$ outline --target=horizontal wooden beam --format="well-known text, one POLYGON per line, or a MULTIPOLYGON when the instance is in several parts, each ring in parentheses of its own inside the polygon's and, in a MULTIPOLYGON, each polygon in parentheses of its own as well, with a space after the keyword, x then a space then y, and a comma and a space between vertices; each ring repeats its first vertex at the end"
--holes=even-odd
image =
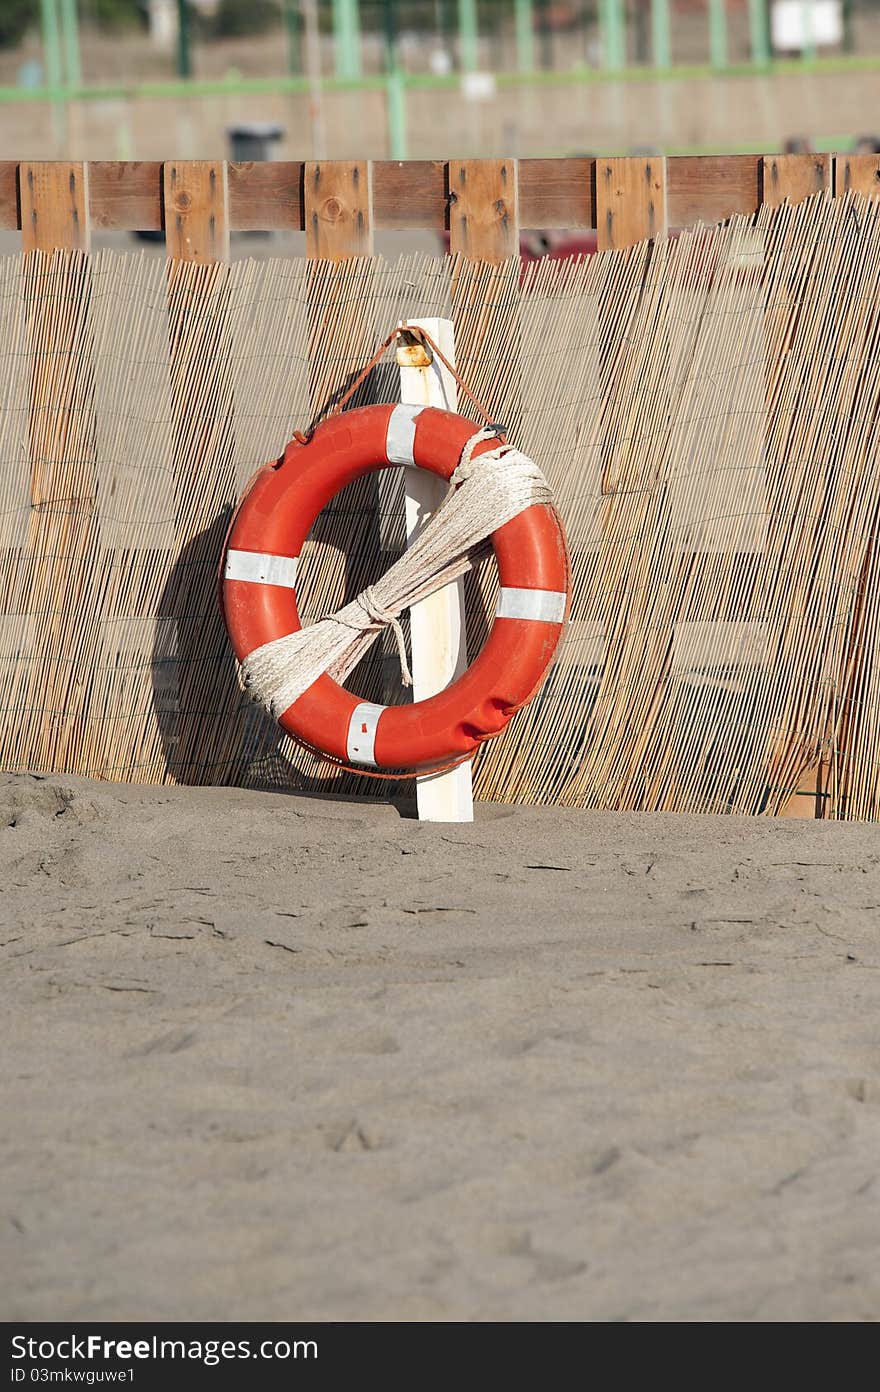
POLYGON ((578 229, 594 227, 595 177, 595 160, 588 158, 564 159, 523 159, 519 161, 519 214, 521 227, 529 229, 578 229))
POLYGON ((230 225, 236 230, 249 231, 302 230, 304 226, 303 207, 303 188, 304 166, 301 162, 229 163, 228 177, 230 225))
POLYGON ((124 161, 90 162, 90 207, 93 228, 103 230, 135 230, 156 231, 162 228, 162 166, 160 162, 124 161))
POLYGON ((715 223, 738 214, 750 215, 761 205, 761 179, 762 157, 755 155, 727 155, 729 156, 669 157, 666 162, 668 223, 672 227, 686 227, 696 222, 715 223))
POLYGON ((424 229, 442 232, 448 224, 448 192, 447 165, 441 161, 394 161, 373 163, 373 207, 375 227, 387 229, 424 229))
MULTIPOLYGON (((763 203, 829 185, 832 157, 797 156, 722 155, 667 158, 666 163, 667 225, 683 228, 698 221, 714 223, 736 214, 751 214, 763 203)), ((521 229, 576 230, 596 227, 596 160, 589 158, 519 159, 517 197, 521 229)), ((372 164, 373 229, 425 229, 441 234, 449 227, 451 163, 442 161, 377 161, 372 164)), ((153 161, 96 161, 87 166, 91 225, 96 230, 160 231, 163 227, 164 181, 172 165, 153 161)), ((229 228, 233 231, 305 230, 304 163, 296 161, 228 163, 229 228)), ((0 161, 0 230, 21 228, 17 161, 0 161)), ((860 157, 838 156, 833 164, 841 172, 834 185, 838 193, 849 187, 877 190, 877 166, 860 157)))

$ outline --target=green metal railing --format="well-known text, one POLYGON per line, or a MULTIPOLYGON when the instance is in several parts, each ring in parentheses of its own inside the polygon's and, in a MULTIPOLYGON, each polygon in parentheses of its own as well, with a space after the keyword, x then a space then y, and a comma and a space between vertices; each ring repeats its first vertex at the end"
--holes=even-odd
MULTIPOLYGON (((81 70, 77 0, 40 0, 46 83, 48 88, 81 86, 81 70)), ((362 75, 360 0, 330 0, 336 79, 354 81, 362 75)), ((602 70, 616 74, 627 68, 627 0, 596 0, 602 70)), ((530 74, 539 66, 534 38, 536 17, 542 16, 534 0, 508 0, 515 34, 517 71, 530 74)), ((479 69, 479 0, 456 0, 459 64, 466 73, 479 69)), ((664 71, 675 63, 669 0, 645 0, 650 6, 650 25, 653 67, 664 71)), ((724 71, 729 66, 728 55, 726 0, 706 0, 711 68, 724 71)), ((763 68, 770 60, 768 0, 748 0, 749 18, 750 63, 763 68)), ((287 37, 288 73, 295 76, 301 68, 299 0, 281 0, 282 16, 287 37)), ((191 69, 189 11, 187 0, 178 0, 179 29, 178 76, 189 77, 191 69)), ((398 0, 383 0, 382 8, 388 45, 396 49, 398 0)), ((397 66, 396 53, 390 55, 387 67, 390 72, 397 66)), ((804 56, 808 59, 816 55, 808 49, 804 56)))
MULTIPOLYGON (((64 108, 68 103, 89 100, 172 99, 313 91, 317 82, 322 90, 385 91, 389 154, 399 160, 407 155, 406 93, 412 89, 456 89, 462 73, 476 72, 480 65, 480 0, 442 0, 443 5, 456 11, 459 73, 404 73, 398 59, 397 0, 382 0, 384 73, 365 76, 362 65, 361 7, 358 0, 324 0, 334 38, 334 73, 330 76, 302 72, 300 0, 281 0, 287 55, 287 75, 246 80, 237 75, 210 81, 191 79, 187 0, 179 0, 178 80, 84 86, 81 69, 77 0, 40 0, 44 58, 44 85, 37 88, 0 88, 0 102, 50 102, 57 142, 61 141, 64 108)), ((731 62, 728 42, 726 0, 706 0, 709 49, 709 64, 676 64, 669 0, 646 0, 650 12, 651 63, 631 67, 627 61, 627 16, 625 0, 595 0, 601 47, 601 67, 575 66, 562 71, 539 67, 534 22, 544 14, 535 0, 504 0, 511 14, 516 47, 516 71, 495 73, 497 86, 594 84, 603 82, 680 81, 731 75, 880 70, 880 57, 840 56, 818 60, 810 48, 800 60, 775 61, 771 55, 767 0, 748 0, 749 56, 746 62, 731 62)))

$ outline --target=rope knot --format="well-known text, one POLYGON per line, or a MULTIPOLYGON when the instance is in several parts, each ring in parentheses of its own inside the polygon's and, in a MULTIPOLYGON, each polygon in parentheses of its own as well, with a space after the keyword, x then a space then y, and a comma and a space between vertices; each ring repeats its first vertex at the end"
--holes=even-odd
POLYGON ((364 611, 370 621, 381 626, 391 625, 397 620, 398 614, 390 609, 383 607, 379 601, 374 586, 368 586, 356 597, 356 601, 364 611))
POLYGON ((367 620, 362 626, 364 630, 374 626, 379 628, 391 627, 396 640, 401 670, 401 680, 404 687, 412 687, 412 677, 407 656, 403 631, 399 618, 399 610, 383 607, 373 586, 367 586, 356 598, 355 602, 362 610, 367 620))
POLYGON ((492 439, 499 439, 503 433, 503 427, 496 425, 491 425, 480 429, 469 438, 464 447, 458 464, 449 479, 449 489, 453 490, 473 476, 476 464, 501 458, 511 447, 502 441, 496 448, 480 456, 478 461, 473 461, 473 452, 480 443, 492 439))

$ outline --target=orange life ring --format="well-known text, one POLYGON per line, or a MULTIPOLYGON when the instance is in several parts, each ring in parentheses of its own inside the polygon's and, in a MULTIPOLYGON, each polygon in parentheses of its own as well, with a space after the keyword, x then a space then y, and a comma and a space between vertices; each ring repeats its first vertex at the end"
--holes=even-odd
MULTIPOLYGON (((343 763, 369 768, 424 770, 467 756, 480 742, 499 733, 542 684, 559 641, 569 606, 569 566, 564 530, 555 508, 541 503, 528 508, 492 534, 500 585, 496 616, 483 649, 467 670, 444 691, 424 701, 387 707, 359 700, 327 675, 321 675, 279 718, 280 725, 298 741, 343 763)), ((345 412, 320 424, 307 442, 291 441, 281 460, 260 470, 239 506, 227 538, 222 581, 222 605, 229 635, 240 662, 261 645, 301 629, 295 586, 298 554, 320 512, 343 487, 372 471, 395 465, 415 464, 448 480, 477 427, 461 416, 434 408, 376 405, 345 412)), ((498 442, 488 440, 474 448, 474 458, 498 442)))

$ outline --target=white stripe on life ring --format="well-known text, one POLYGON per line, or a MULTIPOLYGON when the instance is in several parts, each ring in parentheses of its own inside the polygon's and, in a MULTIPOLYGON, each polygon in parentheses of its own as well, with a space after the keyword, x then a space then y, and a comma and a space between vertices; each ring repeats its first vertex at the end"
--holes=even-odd
POLYGON ((553 623, 562 623, 565 617, 566 593, 527 588, 507 587, 500 587, 496 609, 496 617, 520 619, 553 623))
POLYGON ((396 405, 389 419, 386 437, 386 455, 390 464, 414 465, 414 440, 416 425, 416 418, 425 407, 416 405, 396 405))
POLYGON ((357 764, 374 765, 376 731, 379 719, 386 706, 363 702, 357 705, 351 716, 347 738, 347 756, 350 762, 357 764))
POLYGON ((226 552, 225 578, 255 583, 276 585, 295 589, 298 557, 281 556, 230 549, 226 552))

